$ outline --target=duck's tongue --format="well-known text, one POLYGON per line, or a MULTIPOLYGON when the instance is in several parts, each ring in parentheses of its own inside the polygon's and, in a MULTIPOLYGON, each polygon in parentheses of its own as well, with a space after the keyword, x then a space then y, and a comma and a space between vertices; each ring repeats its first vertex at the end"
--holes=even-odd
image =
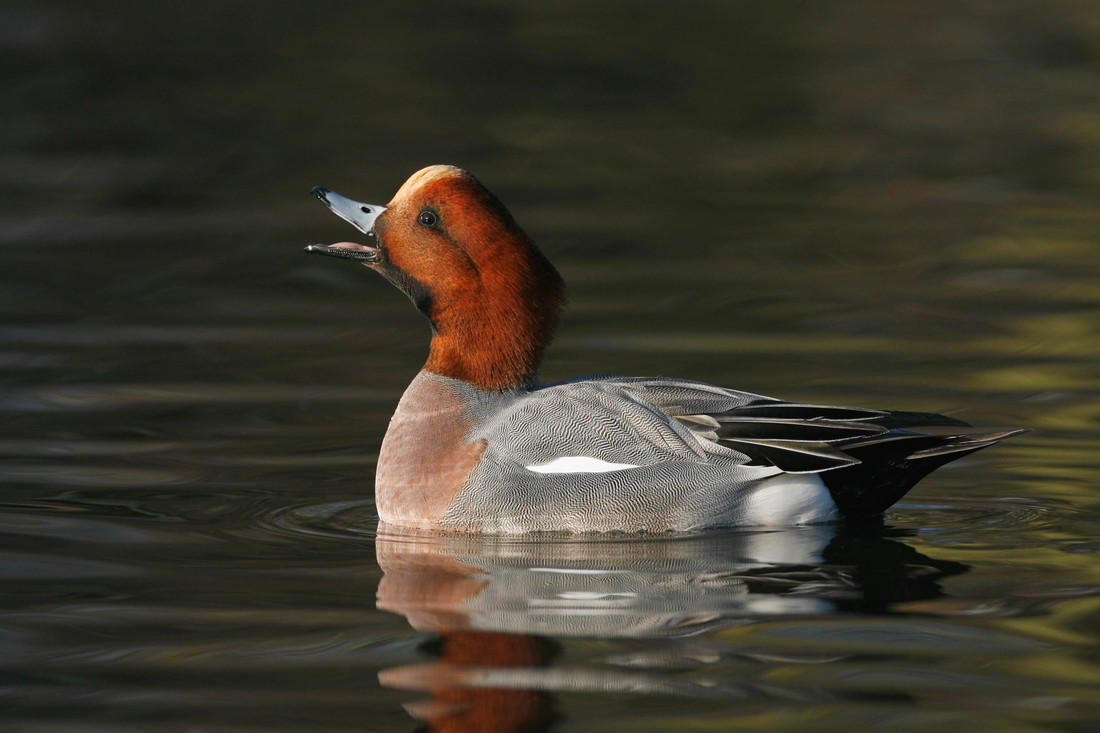
POLYGON ((339 242, 331 245, 312 244, 305 248, 308 252, 367 262, 377 262, 379 252, 378 248, 351 242, 339 242))

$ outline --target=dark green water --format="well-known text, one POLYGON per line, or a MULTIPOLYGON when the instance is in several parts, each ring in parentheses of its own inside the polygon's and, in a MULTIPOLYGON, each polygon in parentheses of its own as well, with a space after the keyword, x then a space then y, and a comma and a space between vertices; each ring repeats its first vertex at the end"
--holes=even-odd
POLYGON ((0 14, 0 722, 11 731, 413 730, 422 720, 442 730, 1066 731, 1094 729, 1100 714, 1100 453, 1100 30, 1092 2, 848 3, 523 3, 55 2, 6 2, 0 14), (408 174, 428 163, 462 164, 495 190, 568 279, 571 307, 543 374, 548 381, 593 372, 683 376, 803 401, 944 412, 988 427, 1023 426, 1034 431, 936 472, 891 511, 882 530, 824 527, 640 541, 611 537, 548 542, 377 536, 371 489, 377 449, 395 401, 426 355, 428 326, 399 293, 361 267, 302 254, 303 244, 355 236, 307 194, 318 183, 363 201, 385 203, 408 174))

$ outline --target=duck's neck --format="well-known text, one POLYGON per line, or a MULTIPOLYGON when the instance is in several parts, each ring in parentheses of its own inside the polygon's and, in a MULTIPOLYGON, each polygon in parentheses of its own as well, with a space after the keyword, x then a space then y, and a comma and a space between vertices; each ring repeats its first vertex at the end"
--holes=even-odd
POLYGON ((534 386, 545 347, 532 344, 525 334, 509 333, 497 329, 464 324, 460 327, 437 331, 433 338, 429 357, 424 366, 425 371, 466 382, 486 391, 503 391, 511 389, 526 389, 534 386))
POLYGON ((480 282, 460 299, 462 307, 447 307, 447 303, 437 304, 429 313, 434 330, 429 357, 424 367, 426 371, 466 382, 482 390, 498 392, 515 389, 529 389, 536 384, 541 361, 556 328, 563 300, 563 283, 555 268, 532 247, 532 256, 495 274, 492 270, 482 271, 480 282))

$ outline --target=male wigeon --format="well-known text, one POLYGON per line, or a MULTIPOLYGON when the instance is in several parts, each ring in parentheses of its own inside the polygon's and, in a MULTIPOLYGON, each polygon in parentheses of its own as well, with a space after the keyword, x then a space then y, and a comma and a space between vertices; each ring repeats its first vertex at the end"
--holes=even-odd
POLYGON ((407 295, 432 324, 433 332, 428 360, 402 396, 382 443, 376 474, 376 507, 387 524, 420 529, 488 533, 624 531, 647 532, 682 531, 724 526, 779 526, 881 514, 932 469, 1021 431, 966 432, 967 424, 941 415, 800 404, 683 379, 595 376, 539 386, 538 368, 557 324, 563 301, 563 280, 498 199, 466 170, 437 164, 414 173, 385 207, 358 203, 319 186, 312 191, 327 207, 368 236, 370 244, 343 243, 307 246, 308 251, 356 260, 379 273, 407 295), (941 426, 935 435, 916 431, 918 426, 941 426))

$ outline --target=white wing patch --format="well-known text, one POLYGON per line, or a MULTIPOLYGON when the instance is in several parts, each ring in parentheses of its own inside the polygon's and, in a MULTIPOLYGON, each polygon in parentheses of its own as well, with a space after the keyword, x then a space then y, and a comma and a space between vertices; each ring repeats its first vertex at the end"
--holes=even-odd
POLYGON ((615 463, 606 461, 596 458, 580 456, 566 456, 557 458, 547 463, 526 466, 525 468, 530 471, 545 474, 568 473, 598 473, 615 471, 639 467, 633 464, 615 463))

